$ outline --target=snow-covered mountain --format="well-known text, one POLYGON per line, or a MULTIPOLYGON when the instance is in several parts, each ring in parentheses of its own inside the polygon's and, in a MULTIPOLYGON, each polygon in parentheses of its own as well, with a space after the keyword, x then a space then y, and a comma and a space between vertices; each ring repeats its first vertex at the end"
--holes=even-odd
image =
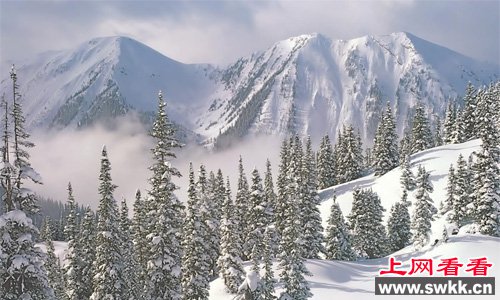
MULTIPOLYGON (((169 99, 169 113, 173 119, 178 120, 187 127, 194 127, 189 121, 195 108, 203 105, 203 100, 214 89, 206 77, 213 67, 207 65, 188 65, 175 61, 132 39, 123 37, 111 37, 107 38, 97 38, 82 44, 75 49, 64 51, 43 53, 32 61, 17 67, 24 109, 28 127, 51 127, 84 126, 99 120, 122 115, 134 109, 145 117, 157 109, 157 92, 162 89, 169 99)), ((7 76, 2 82, 2 90, 7 90, 10 83, 7 76)))
POLYGON ((447 99, 454 99, 463 92, 468 81, 477 85, 488 83, 498 78, 499 67, 479 63, 455 52, 403 32, 382 36, 368 36, 346 41, 341 40, 333 41, 319 34, 305 35, 279 42, 268 50, 239 60, 224 71, 221 79, 224 85, 213 98, 213 110, 208 112, 198 123, 212 136, 220 131, 223 138, 244 135, 248 132, 279 133, 291 131, 304 135, 318 136, 327 133, 334 137, 345 123, 352 124, 359 129, 366 142, 372 140, 381 112, 389 100, 397 116, 398 129, 401 133, 409 113, 418 102, 424 104, 430 114, 443 115, 447 99))
MULTIPOLYGON (((278 42, 269 49, 240 59, 225 68, 208 65, 186 65, 173 60, 134 40, 122 37, 100 38, 89 41, 72 50, 42 54, 32 61, 19 65, 19 77, 29 127, 50 127, 83 126, 98 120, 124 114, 132 110, 138 111, 143 116, 148 116, 155 108, 157 91, 163 90, 169 104, 168 108, 171 118, 181 126, 198 134, 202 141, 222 146, 249 134, 285 134, 291 132, 317 137, 327 133, 334 137, 345 123, 350 123, 359 129, 365 141, 371 141, 383 107, 388 100, 397 114, 398 128, 400 132, 416 103, 423 103, 430 115, 443 115, 447 99, 454 99, 464 91, 467 81, 477 85, 486 84, 499 78, 499 66, 478 62, 448 49, 423 40, 408 33, 401 32, 382 36, 367 36, 351 40, 331 40, 320 34, 303 35, 278 42)), ((6 73, 1 86, 5 91, 9 81, 6 73)))

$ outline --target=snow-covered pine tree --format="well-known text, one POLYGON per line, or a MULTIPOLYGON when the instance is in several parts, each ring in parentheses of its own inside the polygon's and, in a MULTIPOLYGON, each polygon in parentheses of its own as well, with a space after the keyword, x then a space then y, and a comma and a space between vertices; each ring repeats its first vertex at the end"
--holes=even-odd
POLYGON ((417 247, 424 247, 429 241, 429 236, 431 228, 431 224, 437 211, 433 203, 433 200, 430 198, 429 193, 433 192, 433 186, 429 179, 429 174, 423 166, 419 166, 416 183, 415 202, 415 209, 412 218, 411 226, 413 238, 412 239, 413 244, 417 247))
POLYGON ((235 208, 232 202, 230 191, 230 186, 229 179, 227 179, 225 195, 223 207, 223 214, 221 222, 221 254, 218 261, 218 265, 221 277, 223 278, 227 291, 231 293, 236 293, 243 281, 244 273, 240 256, 242 246, 242 242, 239 235, 236 231, 238 227, 233 218, 235 208))
POLYGON ((154 162, 150 168, 153 174, 149 181, 151 186, 145 206, 147 208, 146 217, 148 221, 146 228, 149 248, 144 295, 149 300, 171 299, 176 300, 181 298, 181 261, 182 257, 181 234, 183 221, 184 205, 175 195, 176 186, 172 181, 172 177, 181 177, 180 172, 170 164, 176 156, 172 149, 182 147, 175 137, 175 130, 166 113, 166 104, 160 91, 158 97, 158 111, 150 135, 155 140, 155 147, 151 150, 154 162))
POLYGON ((451 143, 455 144, 464 142, 465 140, 466 142, 464 132, 465 130, 463 116, 463 111, 461 110, 457 110, 457 114, 455 120, 454 129, 451 136, 451 143))
POLYGON ((235 200, 235 208, 234 217, 239 227, 237 232, 241 235, 241 240, 243 241, 243 245, 242 260, 249 260, 251 250, 248 246, 248 241, 249 235, 248 228, 248 215, 250 211, 249 202, 250 204, 249 184, 244 170, 242 157, 240 155, 238 168, 239 172, 238 183, 236 195, 235 200))
POLYGON ((183 245, 184 253, 182 263, 182 290, 183 292, 182 299, 187 300, 199 300, 208 299, 209 294, 210 258, 206 241, 208 230, 206 223, 206 212, 204 212, 207 190, 206 172, 203 165, 200 166, 198 180, 196 183, 192 164, 190 164, 189 177, 189 181, 187 210, 183 234, 183 245))
POLYGON ((386 110, 377 129, 372 157, 373 155, 373 165, 376 176, 381 176, 397 166, 399 161, 398 137, 396 132, 396 128, 392 111, 388 103, 386 109, 386 110))
POLYGON ((68 244, 68 250, 65 258, 67 262, 64 269, 66 281, 66 290, 67 300, 76 300, 80 299, 81 292, 81 282, 82 278, 81 269, 81 249, 78 238, 78 230, 75 201, 72 188, 71 183, 68 183, 67 192, 68 190, 68 198, 66 206, 68 209, 68 214, 66 218, 64 230, 64 235, 68 244))
POLYGON ((77 216, 75 200, 73 194, 73 190, 71 184, 72 183, 68 183, 67 192, 68 190, 68 197, 67 204, 68 214, 66 218, 64 230, 64 235, 69 247, 71 247, 71 244, 75 245, 78 232, 77 216))
POLYGON ((410 205, 409 201, 407 201, 407 191, 403 189, 403 195, 401 201, 397 202, 392 206, 387 226, 388 231, 388 235, 389 249, 391 253, 399 250, 405 247, 410 244, 411 236, 411 221, 408 209, 410 205))
POLYGON ((324 240, 321 216, 318 208, 320 200, 317 192, 318 188, 316 178, 316 168, 312 146, 311 138, 309 136, 306 142, 306 148, 302 159, 301 168, 301 190, 300 194, 302 195, 298 205, 302 221, 301 229, 302 228, 301 234, 304 244, 302 256, 308 259, 315 259, 319 258, 319 253, 323 253, 325 250, 323 244, 324 240))
POLYGON ((410 167, 410 157, 409 155, 405 155, 403 160, 400 166, 401 170, 401 172, 400 183, 404 190, 411 191, 415 188, 415 177, 410 167))
POLYGON ((480 153, 478 155, 477 161, 474 169, 476 173, 475 175, 477 182, 475 189, 474 206, 474 217, 476 222, 479 226, 480 233, 495 236, 500 236, 500 169, 493 150, 483 141, 480 153))
MULTIPOLYGON (((453 166, 453 164, 451 164, 449 168, 447 181, 446 194, 446 199, 443 201, 441 203, 440 213, 443 215, 447 212, 453 209, 454 204, 456 195, 455 196, 455 191, 456 179, 455 170, 453 166)), ((451 213, 448 217, 451 221, 452 215, 452 214, 451 213)))
POLYGON ((283 139, 280 151, 280 159, 279 172, 277 180, 277 196, 274 208, 277 239, 280 240, 284 230, 285 230, 285 224, 286 220, 284 220, 285 212, 288 206, 286 189, 288 185, 289 178, 287 176, 287 171, 289 167, 290 161, 290 145, 287 139, 283 139))
POLYGON ((334 194, 333 202, 328 220, 328 225, 326 229, 326 249, 325 253, 328 260, 340 260, 351 261, 356 259, 356 256, 351 246, 351 237, 338 203, 336 203, 336 197, 334 194))
POLYGON ((454 137, 455 126, 457 115, 456 107, 451 99, 448 104, 448 105, 445 116, 444 126, 443 143, 445 144, 449 144, 453 143, 454 137))
POLYGON ((338 155, 338 161, 336 161, 337 169, 337 177, 338 175, 337 183, 342 183, 354 180, 360 177, 363 171, 363 167, 362 146, 359 141, 356 135, 352 126, 347 126, 349 127, 344 128, 341 141, 338 145, 337 151, 338 155))
POLYGON ((250 249, 251 257, 253 261, 257 261, 261 259, 264 247, 263 240, 264 231, 268 224, 269 220, 266 211, 268 206, 265 202, 263 185, 262 184, 262 180, 257 169, 252 170, 251 188, 250 186, 249 210, 247 214, 247 226, 248 238, 246 239, 244 248, 250 249))
POLYGON ((45 243, 47 251, 47 255, 45 264, 47 272, 48 279, 50 287, 54 290, 54 292, 56 299, 65 299, 66 293, 65 295, 64 276, 61 268, 60 259, 56 256, 55 251, 51 226, 51 222, 45 222, 45 232, 47 233, 45 237, 45 243))
POLYGON ((134 256, 134 247, 131 232, 131 222, 129 218, 129 210, 125 199, 122 198, 120 210, 119 222, 122 244, 122 256, 124 259, 124 265, 123 276, 127 287, 129 287, 124 293, 124 300, 138 300, 142 295, 142 291, 138 281, 138 264, 134 256))
POLYGON ((399 153, 399 161, 400 165, 403 164, 404 160, 408 155, 409 157, 412 153, 411 148, 412 140, 411 131, 406 129, 403 133, 403 136, 400 142, 399 153))
POLYGON ((46 216, 43 221, 42 226, 40 230, 39 240, 41 241, 45 241, 50 238, 52 240, 56 233, 54 228, 52 219, 48 216, 46 216))
POLYGON ((267 159, 266 164, 266 171, 264 181, 264 193, 265 201, 267 205, 266 212, 268 219, 268 223, 267 221, 268 227, 273 225, 273 235, 269 241, 271 249, 271 256, 274 257, 278 250, 278 246, 279 242, 278 236, 276 232, 276 219, 275 210, 277 199, 276 194, 274 190, 273 176, 272 174, 271 163, 269 159, 267 159))
POLYGON ((134 211, 132 222, 131 234, 133 235, 133 255, 134 259, 137 263, 135 272, 137 275, 137 285, 140 287, 138 288, 141 292, 143 290, 145 285, 146 275, 148 256, 148 241, 146 231, 147 221, 146 210, 145 203, 147 202, 142 199, 140 190, 138 189, 135 194, 135 200, 133 205, 134 211))
POLYGON ((463 123, 463 130, 461 140, 466 141, 476 138, 476 131, 475 133, 476 123, 477 95, 477 91, 473 85, 469 82, 466 88, 465 94, 463 99, 464 107, 463 107, 461 119, 463 123))
POLYGON ((443 145, 443 141, 442 126, 439 116, 436 116, 435 130, 434 133, 434 146, 439 146, 443 145))
POLYGON ((217 175, 210 171, 207 188, 207 201, 206 205, 207 209, 207 217, 208 235, 209 239, 207 241, 209 245, 210 263, 211 277, 215 278, 219 272, 218 271, 217 263, 220 253, 220 226, 222 211, 222 207, 225 191, 223 174, 219 168, 217 175))
POLYGON ((477 93, 476 126, 475 130, 477 135, 482 141, 481 150, 477 155, 477 159, 471 168, 470 173, 474 173, 474 192, 470 193, 474 208, 473 215, 481 233, 491 235, 500 235, 500 231, 499 227, 500 221, 500 172, 499 168, 500 160, 500 133, 496 123, 495 118, 498 114, 495 110, 495 102, 498 102, 498 96, 499 92, 494 90, 493 85, 488 88, 477 93))
POLYGON ((126 286, 126 282, 124 276, 124 258, 122 254, 122 236, 119 225, 118 207, 114 198, 113 193, 117 186, 112 183, 110 171, 111 171, 111 165, 107 155, 106 147, 102 147, 101 168, 99 178, 99 190, 100 199, 98 209, 98 217, 96 243, 96 255, 94 263, 93 292, 90 298, 91 300, 110 299, 125 299, 126 292, 130 287, 126 286))
POLYGON ((471 182, 472 178, 472 175, 468 167, 466 162, 461 154, 460 154, 457 161, 457 167, 456 172, 454 178, 454 189, 452 207, 452 212, 449 218, 457 227, 461 227, 470 221, 470 217, 467 210, 467 206, 472 202, 471 194, 473 193, 473 186, 471 182))
POLYGON ((2 163, 0 170, 0 179, 4 192, 3 200, 4 204, 4 212, 0 217, 0 300, 15 300, 22 299, 39 300, 54 299, 54 293, 49 284, 46 270, 43 264, 45 256, 39 248, 34 246, 34 239, 38 232, 29 215, 35 214, 38 210, 33 192, 21 186, 28 179, 36 183, 40 183, 40 176, 31 168, 27 148, 35 146, 28 140, 29 136, 24 130, 24 118, 21 107, 20 96, 18 90, 16 70, 13 65, 10 74, 12 81, 13 107, 11 116, 13 121, 13 144, 9 144, 11 140, 8 118, 8 106, 5 106, 5 126, 3 134, 2 163), (13 162, 9 155, 13 154, 13 162), (13 153, 9 153, 11 146, 13 153))
POLYGON ((412 129, 412 133, 411 154, 433 147, 434 145, 432 133, 430 127, 428 118, 425 113, 424 107, 419 105, 415 110, 415 112, 412 123, 413 125, 412 129))
POLYGON ((324 189, 331 186, 335 185, 335 160, 331 143, 328 135, 326 135, 322 138, 317 157, 317 177, 318 185, 319 189, 324 189))
POLYGON ((93 262, 95 261, 96 253, 96 220, 95 215, 91 208, 87 206, 81 225, 79 235, 79 243, 81 251, 80 252, 81 257, 80 261, 81 265, 81 288, 79 293, 80 299, 89 299, 94 289, 93 283, 92 281, 94 273, 93 262))
POLYGON ((284 290, 280 296, 281 300, 301 300, 306 299, 312 296, 308 283, 304 277, 306 275, 311 275, 304 265, 304 259, 301 255, 303 244, 300 233, 301 220, 299 216, 299 206, 301 179, 302 148, 299 138, 295 137, 291 147, 289 156, 288 167, 285 175, 288 179, 286 183, 285 190, 284 199, 287 204, 281 216, 283 229, 281 236, 279 262, 279 266, 281 270, 281 278, 284 284, 284 290))
POLYGON ((275 287, 276 281, 272 267, 273 266, 272 261, 273 253, 274 249, 272 248, 273 242, 275 235, 275 230, 274 226, 268 226, 264 233, 264 244, 263 263, 264 275, 262 279, 262 300, 272 300, 276 299, 275 292, 275 287))
POLYGON ((358 257, 373 258, 382 257, 386 252, 386 247, 387 239, 386 230, 382 223, 383 212, 385 211, 381 204, 379 196, 370 189, 362 190, 358 189, 354 191, 353 196, 352 210, 348 218, 353 234, 352 245, 358 257))
POLYGON ((477 107, 474 113, 476 117, 475 132, 475 137, 480 138, 484 146, 483 147, 496 162, 500 164, 500 149, 497 147, 500 143, 500 132, 496 125, 495 118, 497 113, 495 110, 495 102, 500 102, 499 98, 496 98, 492 88, 480 91, 477 96, 477 107))
MULTIPOLYGON (((12 181, 15 176, 14 174, 15 170, 10 161, 10 140, 11 136, 9 126, 9 106, 4 93, 2 96, 1 108, 3 109, 2 132, 2 143, 1 147, 2 157, 2 165, 0 169, 0 181, 2 188, 4 191, 4 197, 0 197, 0 214, 14 209, 13 197, 12 195, 13 189, 12 185, 13 185, 12 181)), ((14 96, 16 95, 14 91, 14 96)), ((16 85, 13 87, 16 88, 16 85)))

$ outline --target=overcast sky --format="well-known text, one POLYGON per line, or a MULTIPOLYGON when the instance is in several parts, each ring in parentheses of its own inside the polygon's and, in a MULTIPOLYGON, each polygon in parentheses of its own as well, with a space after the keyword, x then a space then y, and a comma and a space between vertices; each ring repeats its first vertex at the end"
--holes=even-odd
POLYGON ((0 61, 22 59, 43 51, 71 48, 93 37, 119 35, 131 37, 144 43, 172 58, 187 63, 197 63, 202 62, 224 64, 258 50, 262 50, 285 38, 305 33, 318 32, 335 39, 348 39, 370 34, 386 34, 399 31, 406 31, 474 58, 500 63, 500 1, 282 1, 123 1, 10 1, 0 0, 0 61))

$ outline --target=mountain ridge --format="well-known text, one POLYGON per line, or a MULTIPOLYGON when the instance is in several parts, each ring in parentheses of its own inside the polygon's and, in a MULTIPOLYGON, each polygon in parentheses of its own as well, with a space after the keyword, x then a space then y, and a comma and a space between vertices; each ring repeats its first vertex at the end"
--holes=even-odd
MULTIPOLYGON (((224 67, 207 64, 185 64, 167 57, 146 45, 127 37, 118 36, 95 38, 79 45, 77 49, 46 53, 21 66, 18 70, 28 124, 30 128, 45 127, 82 127, 96 122, 136 111, 146 119, 152 116, 156 107, 156 93, 162 89, 167 100, 169 116, 181 127, 198 135, 200 141, 208 145, 224 147, 240 138, 254 134, 272 134, 285 135, 292 132, 317 138, 328 133, 333 139, 344 124, 352 124, 359 129, 364 142, 371 142, 383 106, 389 101, 395 113, 400 134, 417 103, 424 105, 431 117, 443 116, 447 101, 459 97, 468 81, 480 86, 498 79, 498 66, 478 62, 452 50, 424 40, 410 33, 400 32, 386 35, 369 35, 349 40, 333 40, 319 33, 305 34, 279 41, 266 49, 241 58, 224 67)), ((8 79, 7 75, 1 84, 3 90, 7 89, 8 79)))

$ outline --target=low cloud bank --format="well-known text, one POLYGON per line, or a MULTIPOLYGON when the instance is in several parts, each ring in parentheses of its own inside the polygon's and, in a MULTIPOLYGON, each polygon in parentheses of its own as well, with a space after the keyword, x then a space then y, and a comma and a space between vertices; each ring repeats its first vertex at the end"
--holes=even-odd
MULTIPOLYGON (((80 130, 73 130, 38 132, 34 133, 32 139, 37 146, 30 151, 32 165, 42 176, 44 185, 29 185, 40 195, 62 201, 66 201, 67 197, 66 189, 68 182, 72 183, 75 197, 78 203, 97 208, 99 196, 97 191, 102 145, 106 145, 112 169, 111 173, 113 181, 118 187, 115 193, 116 201, 126 198, 130 208, 134 200, 135 191, 140 188, 144 195, 149 187, 147 181, 151 174, 148 168, 152 162, 150 150, 153 146, 153 139, 147 135, 147 129, 135 119, 125 118, 118 120, 113 128, 98 125, 93 127, 80 130)), ((222 151, 212 152, 198 145, 189 145, 177 151, 178 158, 172 162, 180 171, 184 177, 174 180, 180 188, 175 194, 185 202, 187 195, 189 161, 194 163, 195 172, 201 163, 205 164, 207 170, 215 171, 220 168, 223 172, 225 177, 229 176, 234 191, 237 181, 239 155, 243 157, 245 171, 250 181, 250 174, 255 166, 262 174, 265 170, 265 162, 268 157, 273 164, 273 176, 277 176, 280 141, 279 137, 264 136, 249 138, 240 142, 237 146, 222 151)))

